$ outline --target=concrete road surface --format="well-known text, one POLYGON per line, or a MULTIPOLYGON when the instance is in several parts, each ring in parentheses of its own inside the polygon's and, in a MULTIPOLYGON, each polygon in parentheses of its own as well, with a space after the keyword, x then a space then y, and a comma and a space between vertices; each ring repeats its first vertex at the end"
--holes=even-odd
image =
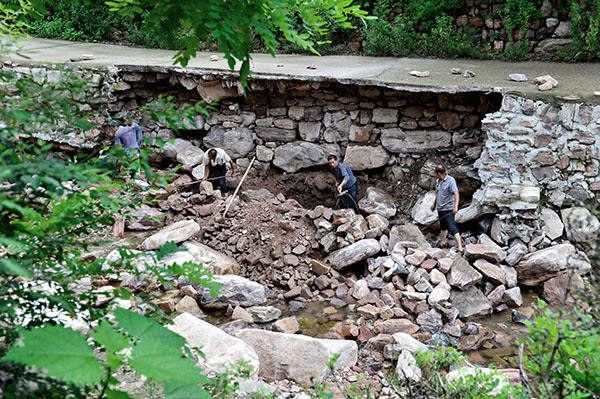
MULTIPOLYGON (((531 98, 564 102, 563 97, 573 96, 580 97, 576 102, 600 103, 600 63, 584 63, 578 64, 539 62, 521 62, 515 63, 500 61, 460 60, 349 56, 279 55, 275 58, 265 54, 253 54, 252 73, 263 78, 275 78, 310 80, 332 80, 348 83, 379 86, 416 91, 455 92, 490 90, 506 93, 515 93, 531 98), (560 82, 552 91, 540 92, 532 82, 535 77, 549 74, 560 82), (476 74, 473 79, 449 73, 452 68, 459 68, 463 71, 470 70, 476 74), (512 82, 507 75, 512 73, 523 73, 529 78, 527 82, 512 82), (431 76, 424 78, 413 77, 408 73, 413 70, 429 71, 431 76), (313 64, 316 69, 308 69, 313 64)), ((1 58, 27 63, 66 63, 83 67, 135 66, 158 67, 180 67, 172 65, 175 51, 136 48, 124 46, 30 38, 22 38, 19 43, 19 54, 4 54, 1 58), (91 54, 95 58, 89 61, 69 62, 72 57, 80 57, 84 54, 91 54)), ((202 52, 190 61, 186 68, 208 71, 212 70, 229 71, 226 60, 218 53, 202 52), (210 61, 210 55, 218 55, 218 61, 210 61)))

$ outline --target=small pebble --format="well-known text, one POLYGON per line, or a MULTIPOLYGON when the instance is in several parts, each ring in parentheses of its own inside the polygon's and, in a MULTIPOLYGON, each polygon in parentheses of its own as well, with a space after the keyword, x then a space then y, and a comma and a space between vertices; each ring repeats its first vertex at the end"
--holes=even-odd
POLYGON ((421 78, 430 76, 430 72, 428 71, 416 71, 416 70, 410 72, 410 75, 421 78))
POLYGON ((554 86, 550 80, 549 80, 544 83, 539 85, 538 88, 538 90, 543 91, 547 91, 553 89, 554 86))
POLYGON ((210 57, 210 61, 218 61, 218 55, 211 55, 210 57))
POLYGON ((466 78, 473 78, 475 77, 475 73, 474 72, 470 70, 466 70, 464 73, 463 77, 466 78))
POLYGON ((544 84, 548 82, 551 82, 553 88, 558 86, 558 81, 551 76, 549 75, 543 75, 545 76, 541 76, 534 79, 534 83, 538 85, 540 85, 544 84))
POLYGON ((509 77, 512 81, 520 82, 524 82, 528 80, 526 76, 527 75, 516 73, 512 74, 510 74, 509 77))
POLYGON ((460 68, 452 68, 451 71, 451 73, 457 75, 461 74, 461 72, 462 72, 460 68))

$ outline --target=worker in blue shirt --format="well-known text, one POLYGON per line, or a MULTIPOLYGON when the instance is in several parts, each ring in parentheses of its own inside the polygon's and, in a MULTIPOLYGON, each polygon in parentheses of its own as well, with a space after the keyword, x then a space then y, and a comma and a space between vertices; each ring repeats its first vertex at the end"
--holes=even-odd
POLYGON ((142 137, 142 130, 140 126, 132 119, 131 115, 125 115, 124 119, 127 124, 131 127, 133 128, 138 146, 139 147, 141 147, 142 137))
POLYGON ((328 156, 328 162, 331 168, 331 172, 335 176, 337 184, 337 190, 341 195, 345 190, 346 194, 342 196, 342 203, 345 208, 351 208, 357 211, 357 188, 356 179, 351 169, 347 165, 342 162, 339 162, 336 155, 332 154, 328 156), (348 198, 349 195, 352 198, 348 198))
POLYGON ((112 121, 111 124, 114 134, 116 147, 123 147, 127 159, 125 167, 130 170, 131 176, 133 179, 139 168, 139 147, 134 129, 132 126, 122 126, 116 121, 112 121))

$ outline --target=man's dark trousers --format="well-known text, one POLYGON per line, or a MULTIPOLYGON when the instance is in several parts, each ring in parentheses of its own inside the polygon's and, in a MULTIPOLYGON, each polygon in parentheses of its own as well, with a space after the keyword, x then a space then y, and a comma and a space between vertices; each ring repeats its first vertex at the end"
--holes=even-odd
POLYGON ((227 170, 226 164, 221 165, 211 166, 209 168, 209 178, 221 177, 212 181, 213 190, 220 189, 221 193, 227 193, 228 189, 226 183, 225 177, 227 170))
POLYGON ((345 208, 350 208, 356 210, 354 211, 358 211, 357 206, 356 208, 357 200, 357 184, 354 184, 350 187, 343 186, 343 191, 347 191, 347 194, 342 197, 342 202, 345 208), (349 198, 350 195, 353 198, 349 198))

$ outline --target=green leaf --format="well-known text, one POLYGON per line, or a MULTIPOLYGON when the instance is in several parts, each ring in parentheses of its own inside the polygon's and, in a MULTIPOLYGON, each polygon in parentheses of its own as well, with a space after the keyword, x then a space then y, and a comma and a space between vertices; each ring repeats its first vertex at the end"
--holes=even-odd
POLYGON ((247 84, 247 78, 249 74, 249 72, 250 64, 249 59, 245 59, 243 62, 239 72, 240 78, 241 81, 244 86, 247 84))
POLYGON ((106 361, 111 370, 115 370, 124 363, 124 356, 119 354, 119 355, 111 353, 106 354, 106 361))
POLYGON ((35 366, 39 369, 46 369, 51 377, 79 386, 98 384, 104 375, 103 367, 93 354, 92 348, 88 345, 84 336, 74 330, 60 326, 47 326, 23 332, 23 338, 10 348, 7 354, 2 360, 29 366, 35 366))
POLYGON ((158 261, 159 261, 172 254, 178 252, 185 251, 185 249, 179 248, 174 242, 170 241, 168 241, 160 247, 158 251, 156 251, 156 256, 158 261))
POLYGON ((31 272, 12 259, 5 258, 0 260, 1 263, 4 268, 9 274, 31 278, 32 276, 31 272))
POLYGON ((210 399, 211 395, 204 389, 197 385, 193 385, 181 383, 167 383, 164 387, 164 393, 165 399, 210 399))
POLYGON ((131 398, 126 392, 115 390, 108 389, 106 392, 106 398, 109 399, 131 399, 131 398))
POLYGON ((120 308, 115 310, 115 318, 119 326, 123 328, 128 334, 137 339, 142 341, 148 339, 158 340, 162 343, 163 347, 167 346, 179 350, 184 346, 186 342, 184 338, 164 327, 156 321, 125 309, 120 308))
POLYGON ((121 333, 117 331, 112 327, 108 321, 104 320, 99 325, 96 329, 91 335, 94 340, 109 351, 114 353, 132 345, 131 341, 128 339, 121 333))
POLYGON ((157 381, 166 382, 179 382, 189 384, 207 382, 207 378, 200 374, 201 369, 196 367, 194 361, 189 358, 183 356, 182 348, 175 348, 171 346, 165 346, 164 343, 156 339, 145 339, 134 347, 129 365, 138 372, 157 381))

